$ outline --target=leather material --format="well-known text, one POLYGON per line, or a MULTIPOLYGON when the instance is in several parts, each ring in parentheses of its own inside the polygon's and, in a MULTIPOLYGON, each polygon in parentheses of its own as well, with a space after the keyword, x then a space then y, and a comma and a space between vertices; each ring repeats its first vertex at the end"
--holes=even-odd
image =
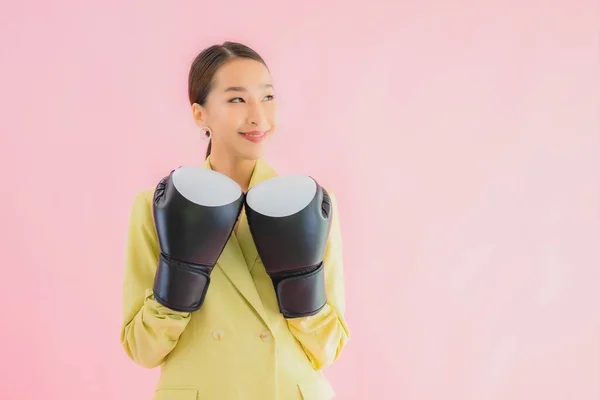
POLYGON ((189 312, 197 310, 201 307, 210 283, 210 274, 231 235, 243 205, 244 197, 242 193, 238 200, 226 205, 217 207, 208 207, 193 203, 181 195, 174 186, 172 178, 173 172, 161 180, 155 190, 153 198, 153 216, 161 252, 153 287, 156 300, 161 304, 173 310, 189 312))
POLYGON ((323 263, 324 252, 331 227, 332 213, 330 198, 326 190, 317 184, 317 189, 314 197, 306 207, 298 212, 284 217, 272 217, 264 215, 254 210, 245 202, 246 213, 250 230, 259 255, 274 285, 281 313, 287 318, 294 318, 314 315, 322 309, 326 303, 323 263))
POLYGON ((166 255, 161 252, 154 283, 154 297, 161 304, 173 310, 189 312, 199 309, 204 300, 209 286, 211 269, 197 265, 193 265, 168 259, 166 255))
POLYGON ((317 268, 309 271, 304 271, 279 277, 273 277, 273 281, 275 286, 281 313, 288 318, 311 316, 317 314, 325 305, 327 300, 325 290, 324 272, 323 263, 320 263, 317 268))

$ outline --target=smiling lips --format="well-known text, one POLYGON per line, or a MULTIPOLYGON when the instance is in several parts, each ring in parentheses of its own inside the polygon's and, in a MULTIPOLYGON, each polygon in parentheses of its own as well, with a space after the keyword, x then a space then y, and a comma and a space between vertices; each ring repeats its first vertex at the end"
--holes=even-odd
POLYGON ((257 143, 261 142, 263 140, 267 137, 266 133, 268 133, 265 131, 252 131, 248 132, 240 132, 241 135, 246 139, 252 142, 257 143))

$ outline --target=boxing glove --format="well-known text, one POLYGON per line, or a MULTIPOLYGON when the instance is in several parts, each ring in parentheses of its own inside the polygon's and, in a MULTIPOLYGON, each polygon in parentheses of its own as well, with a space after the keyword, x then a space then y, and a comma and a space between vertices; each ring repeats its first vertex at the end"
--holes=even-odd
POLYGON ((332 212, 331 202, 328 193, 315 180, 307 176, 289 175, 275 177, 260 183, 248 191, 245 200, 246 214, 251 233, 259 255, 273 283, 277 298, 280 312, 287 318, 311 316, 319 312, 326 303, 323 257, 331 226, 332 212))
POLYGON ((159 182, 155 190, 153 200, 153 215, 160 248, 160 255, 153 286, 154 296, 157 302, 175 311, 191 312, 199 309, 204 301, 210 282, 210 275, 231 234, 243 206, 244 196, 238 184, 227 176, 206 168, 198 167, 179 167, 159 182))

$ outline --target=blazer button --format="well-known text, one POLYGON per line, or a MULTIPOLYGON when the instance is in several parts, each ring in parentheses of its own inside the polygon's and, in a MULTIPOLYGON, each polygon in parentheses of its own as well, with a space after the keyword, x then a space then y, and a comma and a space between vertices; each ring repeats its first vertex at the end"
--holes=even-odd
POLYGON ((224 337, 224 332, 221 330, 215 330, 213 333, 213 338, 218 341, 222 340, 224 337))
POLYGON ((263 331, 260 335, 261 339, 264 339, 262 340, 267 341, 271 339, 271 333, 268 331, 263 331))

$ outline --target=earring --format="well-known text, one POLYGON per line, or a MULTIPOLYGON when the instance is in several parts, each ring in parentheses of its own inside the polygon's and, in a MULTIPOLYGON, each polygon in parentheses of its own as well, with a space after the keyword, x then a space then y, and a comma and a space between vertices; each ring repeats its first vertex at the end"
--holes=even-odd
POLYGON ((210 129, 210 128, 207 127, 202 129, 202 138, 205 142, 206 141, 210 140, 212 133, 210 129))

